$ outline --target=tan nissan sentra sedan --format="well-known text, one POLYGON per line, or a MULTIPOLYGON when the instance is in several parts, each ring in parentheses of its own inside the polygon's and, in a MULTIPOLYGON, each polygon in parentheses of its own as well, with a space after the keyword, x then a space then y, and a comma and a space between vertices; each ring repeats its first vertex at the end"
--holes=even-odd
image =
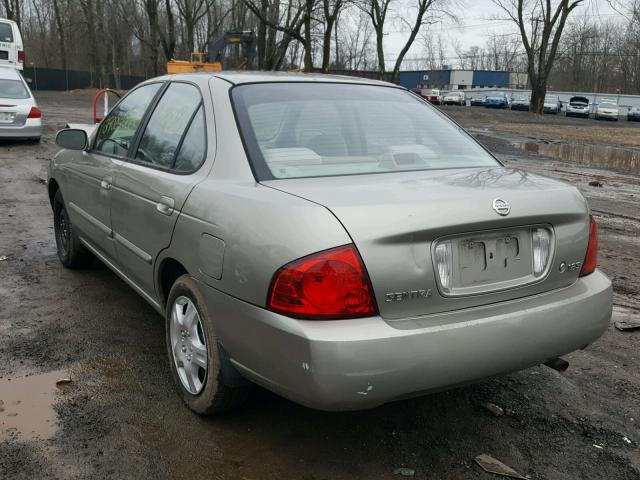
POLYGON ((241 403, 252 381, 306 406, 329 410, 359 409, 447 388, 539 364, 590 344, 606 330, 612 310, 612 283, 596 269, 597 228, 585 200, 575 187, 517 169, 505 168, 462 129, 422 99, 399 87, 380 82, 322 75, 231 73, 164 76, 141 84, 119 102, 96 130, 62 130, 56 138, 63 150, 52 160, 48 187, 54 214, 56 241, 61 262, 70 269, 87 265, 95 256, 111 268, 166 318, 166 340, 171 369, 182 398, 197 413, 216 413, 241 403))

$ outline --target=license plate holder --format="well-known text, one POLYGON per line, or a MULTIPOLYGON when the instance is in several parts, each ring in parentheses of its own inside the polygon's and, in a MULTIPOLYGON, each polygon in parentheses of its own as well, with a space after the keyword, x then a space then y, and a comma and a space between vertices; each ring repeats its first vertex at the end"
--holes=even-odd
POLYGON ((517 228, 471 233, 448 237, 439 241, 446 240, 451 242, 452 258, 451 284, 443 293, 446 296, 459 296, 481 294, 520 286, 539 280, 533 273, 532 232, 532 227, 515 227, 517 228))

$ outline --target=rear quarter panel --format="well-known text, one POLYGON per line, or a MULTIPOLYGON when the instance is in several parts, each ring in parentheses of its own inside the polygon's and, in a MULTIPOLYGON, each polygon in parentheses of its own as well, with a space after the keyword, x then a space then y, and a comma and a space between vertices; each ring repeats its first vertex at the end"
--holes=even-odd
POLYGON ((303 199, 259 184, 254 180, 236 125, 228 94, 231 84, 215 77, 210 83, 215 112, 217 145, 216 158, 209 176, 195 187, 187 200, 177 221, 170 247, 162 252, 156 264, 158 268, 167 256, 179 260, 192 276, 206 284, 228 294, 259 306, 266 306, 267 292, 273 275, 283 265, 306 255, 352 242, 343 227, 327 208, 303 199))

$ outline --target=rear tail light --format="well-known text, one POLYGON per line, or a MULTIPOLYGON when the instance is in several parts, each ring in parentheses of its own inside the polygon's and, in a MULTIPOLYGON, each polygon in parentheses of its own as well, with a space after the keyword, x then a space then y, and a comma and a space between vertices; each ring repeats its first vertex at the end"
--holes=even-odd
POLYGON ((533 269, 534 275, 537 276, 541 275, 546 269, 550 257, 551 243, 551 234, 549 230, 545 228, 536 228, 532 230, 533 269))
POLYGON ((584 276, 590 274, 596 269, 597 265, 598 236, 598 228, 594 218, 590 215, 589 233, 589 237, 587 249, 580 273, 580 276, 584 276))
POLYGON ((446 291, 451 287, 451 280, 453 267, 452 248, 451 241, 447 240, 438 243, 435 248, 434 255, 441 288, 446 291))
POLYGON ((24 63, 25 61, 25 52, 23 51, 18 51, 18 62, 20 62, 24 63))
POLYGON ((36 119, 41 118, 42 115, 40 109, 36 107, 32 107, 28 115, 28 118, 31 119, 36 119))
POLYGON ((341 319, 371 316, 378 313, 369 277, 362 261, 354 245, 350 244, 314 254, 289 263, 276 272, 273 278, 268 298, 268 309, 296 318, 311 319, 341 319))

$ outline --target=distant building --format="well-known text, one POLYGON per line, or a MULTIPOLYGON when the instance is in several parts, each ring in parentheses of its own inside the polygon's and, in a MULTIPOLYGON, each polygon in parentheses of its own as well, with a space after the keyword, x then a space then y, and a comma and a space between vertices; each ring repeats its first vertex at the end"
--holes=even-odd
POLYGON ((429 88, 445 90, 453 90, 477 88, 526 88, 527 84, 527 76, 525 73, 501 71, 473 70, 426 70, 424 71, 403 71, 399 72, 399 83, 406 88, 429 88))

